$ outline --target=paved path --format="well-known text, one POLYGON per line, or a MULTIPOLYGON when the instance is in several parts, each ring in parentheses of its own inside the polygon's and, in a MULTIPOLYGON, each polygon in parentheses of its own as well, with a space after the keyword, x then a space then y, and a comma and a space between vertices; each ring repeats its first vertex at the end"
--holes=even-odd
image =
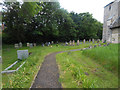
POLYGON ((60 53, 62 52, 56 52, 51 54, 50 54, 46 56, 44 61, 39 71, 37 76, 36 77, 34 82, 31 88, 61 88, 61 85, 59 81, 58 82, 59 76, 59 72, 58 67, 56 63, 56 56, 55 58, 56 54, 60 53))
POLYGON ((82 49, 73 49, 75 50, 71 50, 65 51, 57 52, 50 54, 45 57, 44 62, 43 62, 41 67, 37 75, 33 84, 31 88, 62 88, 62 87, 59 81, 58 82, 59 76, 59 72, 58 67, 56 63, 56 54, 64 52, 73 51, 78 51, 82 49))

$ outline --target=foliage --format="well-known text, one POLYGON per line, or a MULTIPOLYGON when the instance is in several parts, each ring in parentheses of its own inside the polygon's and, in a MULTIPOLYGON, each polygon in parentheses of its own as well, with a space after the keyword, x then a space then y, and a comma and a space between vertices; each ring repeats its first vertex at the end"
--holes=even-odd
POLYGON ((92 17, 92 15, 88 13, 82 13, 78 14, 73 12, 70 13, 62 8, 60 8, 60 6, 59 2, 40 2, 42 3, 34 2, 25 2, 22 4, 18 2, 4 2, 4 7, 6 7, 3 12, 3 22, 5 22, 5 27, 3 39, 3 43, 7 43, 24 42, 38 42, 38 43, 50 41, 60 41, 62 42, 70 40, 75 40, 79 39, 81 40, 85 38, 85 39, 94 38, 96 39, 99 38, 101 39, 102 35, 102 24, 92 17))

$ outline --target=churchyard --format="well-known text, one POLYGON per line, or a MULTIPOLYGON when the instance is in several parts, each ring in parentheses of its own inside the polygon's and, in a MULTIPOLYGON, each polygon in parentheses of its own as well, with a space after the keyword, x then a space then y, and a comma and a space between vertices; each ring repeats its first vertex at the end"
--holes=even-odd
POLYGON ((24 65, 17 71, 10 73, 2 73, 2 87, 5 88, 30 88, 34 81, 35 77, 41 66, 44 61, 45 56, 49 55, 51 53, 61 51, 67 51, 56 55, 56 58, 57 64, 59 68, 59 72, 60 76, 59 77, 59 81, 61 84, 63 88, 104 88, 108 87, 115 88, 118 86, 118 80, 117 76, 118 72, 118 51, 117 53, 118 48, 118 44, 111 44, 107 46, 107 43, 102 43, 101 40, 98 44, 97 41, 91 41, 91 42, 83 40, 83 42, 82 42, 76 41, 70 41, 66 46, 66 42, 64 43, 60 43, 49 45, 38 44, 32 47, 30 47, 27 42, 27 44, 23 44, 22 47, 17 48, 13 45, 3 45, 2 53, 3 55, 2 59, 3 57, 2 69, 3 71, 9 66, 18 60, 19 62, 11 68, 8 70, 14 70, 18 68, 24 61, 26 61, 24 65), (17 58, 17 50, 28 50, 29 53, 29 57, 27 59, 19 60, 17 58), (78 49, 82 49, 78 51, 68 51, 69 50, 75 50, 78 49), (79 42, 79 46, 78 43, 78 42, 79 42), (115 78, 110 78, 113 77, 115 78))

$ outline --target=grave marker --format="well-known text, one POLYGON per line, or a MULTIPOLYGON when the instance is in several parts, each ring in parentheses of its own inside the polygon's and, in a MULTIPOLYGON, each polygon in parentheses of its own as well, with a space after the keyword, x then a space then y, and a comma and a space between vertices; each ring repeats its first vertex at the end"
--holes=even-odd
POLYGON ((73 46, 75 46, 75 40, 73 40, 73 46))
POLYGON ((78 39, 77 41, 77 45, 79 45, 80 41, 78 39))
POLYGON ((72 44, 72 41, 70 39, 69 43, 71 47, 72 44))
POLYGON ((30 45, 30 43, 27 43, 27 47, 31 46, 30 45))
POLYGON ((19 46, 20 45, 16 44, 14 45, 17 50, 19 47, 19 46))
POLYGON ((89 39, 89 44, 91 41, 91 39, 89 39))
POLYGON ((20 60, 28 58, 28 54, 29 56, 28 51, 29 50, 17 50, 18 59, 20 59, 20 60))
POLYGON ((31 44, 30 42, 30 48, 34 47, 33 46, 32 42, 31 44))
POLYGON ((85 39, 84 38, 83 43, 85 43, 85 39))
POLYGON ((22 47, 22 43, 20 41, 19 45, 20 49, 22 47))
POLYGON ((94 43, 94 39, 92 39, 92 43, 94 43))

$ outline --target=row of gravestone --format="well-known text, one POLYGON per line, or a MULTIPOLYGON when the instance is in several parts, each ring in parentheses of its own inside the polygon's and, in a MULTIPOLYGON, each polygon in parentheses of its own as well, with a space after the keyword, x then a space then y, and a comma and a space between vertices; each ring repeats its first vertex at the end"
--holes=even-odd
MULTIPOLYGON (((65 42, 65 46, 69 46, 67 45, 74 46, 75 44, 75 40, 71 41, 70 39, 69 43, 67 42, 65 42)), ((79 40, 77 40, 77 45, 81 44, 79 40)), ((95 41, 96 40, 92 39, 92 43, 95 43, 95 41)), ((84 38, 83 43, 86 43, 86 40, 84 38)), ((97 42, 98 44, 100 41, 100 39, 98 39, 97 42)), ((89 43, 91 43, 91 39, 89 39, 89 43)))
MULTIPOLYGON (((16 49, 21 48, 22 48, 22 42, 18 43, 17 42, 14 46, 16 49)), ((36 43, 27 43, 27 47, 33 48, 31 47, 36 46, 36 43)))

